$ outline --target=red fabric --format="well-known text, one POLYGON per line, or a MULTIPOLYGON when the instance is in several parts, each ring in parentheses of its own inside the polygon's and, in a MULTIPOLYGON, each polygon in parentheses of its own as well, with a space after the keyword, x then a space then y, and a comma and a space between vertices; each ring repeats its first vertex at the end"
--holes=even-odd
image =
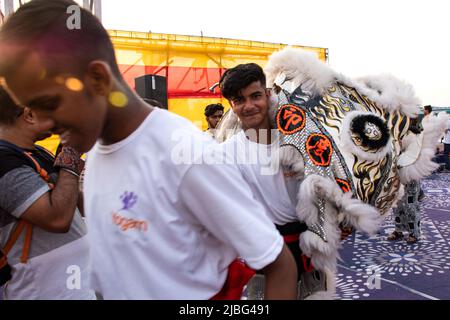
MULTIPOLYGON (((301 254, 301 258, 305 272, 310 272, 314 271, 314 267, 308 256, 301 254)), ((290 244, 292 243, 299 242, 299 234, 292 234, 288 235, 284 235, 283 237, 286 244, 290 244)))
POLYGON ((288 235, 285 235, 283 236, 284 240, 285 243, 288 244, 296 242, 300 241, 299 240, 299 234, 292 234, 288 235))
POLYGON ((213 300, 240 300, 244 287, 253 276, 256 272, 252 269, 247 266, 246 264, 239 260, 235 260, 229 266, 227 278, 223 287, 220 292, 210 299, 213 300))
POLYGON ((314 271, 314 267, 311 260, 305 255, 303 254, 302 253, 301 257, 303 264, 303 265, 305 272, 310 272, 314 271), (308 264, 309 261, 309 266, 308 264))

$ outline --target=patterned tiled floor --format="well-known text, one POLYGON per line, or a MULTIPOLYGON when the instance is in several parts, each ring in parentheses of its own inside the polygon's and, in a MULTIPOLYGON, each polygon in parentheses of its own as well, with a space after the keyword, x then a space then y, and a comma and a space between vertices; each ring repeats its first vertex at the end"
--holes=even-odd
POLYGON ((354 234, 345 240, 341 252, 342 260, 339 264, 339 270, 337 282, 337 292, 340 299, 450 299, 450 174, 442 173, 430 177, 422 181, 422 186, 427 196, 422 205, 422 235, 420 241, 413 245, 409 245, 403 240, 392 242, 386 240, 387 235, 394 230, 392 215, 387 217, 378 235, 370 238, 359 233, 354 234))

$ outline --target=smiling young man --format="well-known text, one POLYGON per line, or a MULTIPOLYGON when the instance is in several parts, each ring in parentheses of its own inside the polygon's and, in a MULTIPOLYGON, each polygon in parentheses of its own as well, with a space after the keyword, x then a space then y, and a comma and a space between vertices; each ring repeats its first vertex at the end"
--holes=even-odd
POLYGON ((173 151, 181 142, 173 138, 178 135, 188 140, 192 147, 201 149, 212 141, 185 119, 158 108, 153 108, 144 102, 127 86, 118 69, 112 44, 107 33, 96 18, 86 10, 80 9, 81 28, 72 30, 66 28, 67 8, 77 4, 66 0, 34 0, 26 4, 10 17, 0 31, 0 75, 4 75, 8 85, 18 100, 53 122, 55 132, 62 135, 65 143, 83 152, 89 151, 85 179, 85 207, 91 248, 92 286, 107 299, 207 299, 226 296, 228 268, 238 256, 242 256, 253 269, 263 269, 267 277, 266 290, 268 299, 287 299, 296 297, 296 289, 291 280, 296 278, 295 261, 270 220, 260 218, 261 205, 254 201, 239 172, 235 167, 188 163, 175 164, 173 151), (249 225, 256 229, 258 233, 247 233, 249 225), (222 188, 215 187, 219 180, 222 188))
MULTIPOLYGON (((251 190, 255 199, 262 204, 265 210, 260 212, 262 216, 266 214, 277 227, 285 239, 296 259, 299 276, 303 275, 304 283, 308 272, 310 276, 313 269, 304 265, 310 260, 301 253, 299 246, 299 234, 306 230, 306 225, 298 221, 295 207, 299 180, 294 177, 285 175, 275 155, 279 147, 278 132, 272 128, 270 118, 270 90, 266 88, 266 78, 261 67, 254 63, 238 65, 226 71, 221 78, 220 87, 222 95, 229 101, 233 111, 239 119, 242 125, 242 130, 221 144, 224 151, 228 153, 228 157, 234 159, 251 190)), ((309 288, 304 287, 299 297, 304 297, 315 291, 323 289, 323 277, 314 282, 311 276, 308 281, 309 288)), ((251 298, 258 298, 262 293, 254 289, 260 287, 261 276, 256 276, 250 283, 251 298)))
POLYGON ((239 65, 226 71, 221 78, 220 85, 221 92, 224 97, 230 101, 233 111, 238 117, 242 124, 243 130, 253 129, 257 135, 253 138, 258 142, 266 144, 271 142, 270 135, 271 126, 268 112, 269 106, 270 90, 266 88, 265 77, 262 69, 257 64, 251 63, 239 65), (264 141, 258 141, 263 138, 260 134, 268 138, 264 141))

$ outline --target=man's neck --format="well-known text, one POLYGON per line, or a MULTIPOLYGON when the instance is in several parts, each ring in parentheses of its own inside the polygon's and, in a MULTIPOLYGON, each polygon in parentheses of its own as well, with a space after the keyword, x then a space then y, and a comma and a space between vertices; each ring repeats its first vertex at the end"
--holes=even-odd
POLYGON ((117 107, 109 106, 110 109, 107 116, 105 127, 99 139, 102 144, 108 145, 116 143, 126 138, 138 128, 154 108, 151 107, 132 93, 127 95, 128 103, 126 107, 117 107))
POLYGON ((4 140, 24 149, 33 149, 35 148, 34 143, 35 142, 32 137, 25 134, 24 134, 23 130, 20 129, 15 127, 10 127, 8 128, 0 128, 0 139, 4 140))

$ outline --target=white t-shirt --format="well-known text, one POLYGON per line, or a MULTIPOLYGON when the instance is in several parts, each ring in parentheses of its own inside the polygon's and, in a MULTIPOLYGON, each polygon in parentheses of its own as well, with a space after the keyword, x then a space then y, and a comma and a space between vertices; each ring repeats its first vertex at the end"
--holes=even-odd
POLYGON ((450 144, 450 118, 447 122, 447 127, 446 129, 448 130, 444 137, 444 143, 446 144, 450 144))
POLYGON ((269 217, 275 224, 282 225, 291 222, 298 221, 296 214, 295 206, 298 188, 298 184, 295 178, 286 178, 276 159, 272 159, 272 154, 279 146, 279 140, 275 138, 273 144, 263 144, 253 142, 247 138, 243 130, 221 144, 222 149, 228 156, 236 161, 242 175, 250 187, 252 191, 254 198, 264 206, 265 210, 269 217))
POLYGON ((188 160, 196 159, 204 152, 210 152, 212 158, 218 153, 215 142, 185 119, 161 109, 154 109, 139 127, 126 139, 109 146, 97 144, 89 154, 85 179, 85 208, 91 246, 91 285, 107 299, 209 299, 221 290, 226 279, 229 264, 240 255, 251 268, 260 269, 274 261, 281 251, 284 242, 270 220, 259 213, 265 209, 252 198, 251 191, 235 166, 195 164, 188 160), (212 146, 209 151, 203 149, 212 146))

